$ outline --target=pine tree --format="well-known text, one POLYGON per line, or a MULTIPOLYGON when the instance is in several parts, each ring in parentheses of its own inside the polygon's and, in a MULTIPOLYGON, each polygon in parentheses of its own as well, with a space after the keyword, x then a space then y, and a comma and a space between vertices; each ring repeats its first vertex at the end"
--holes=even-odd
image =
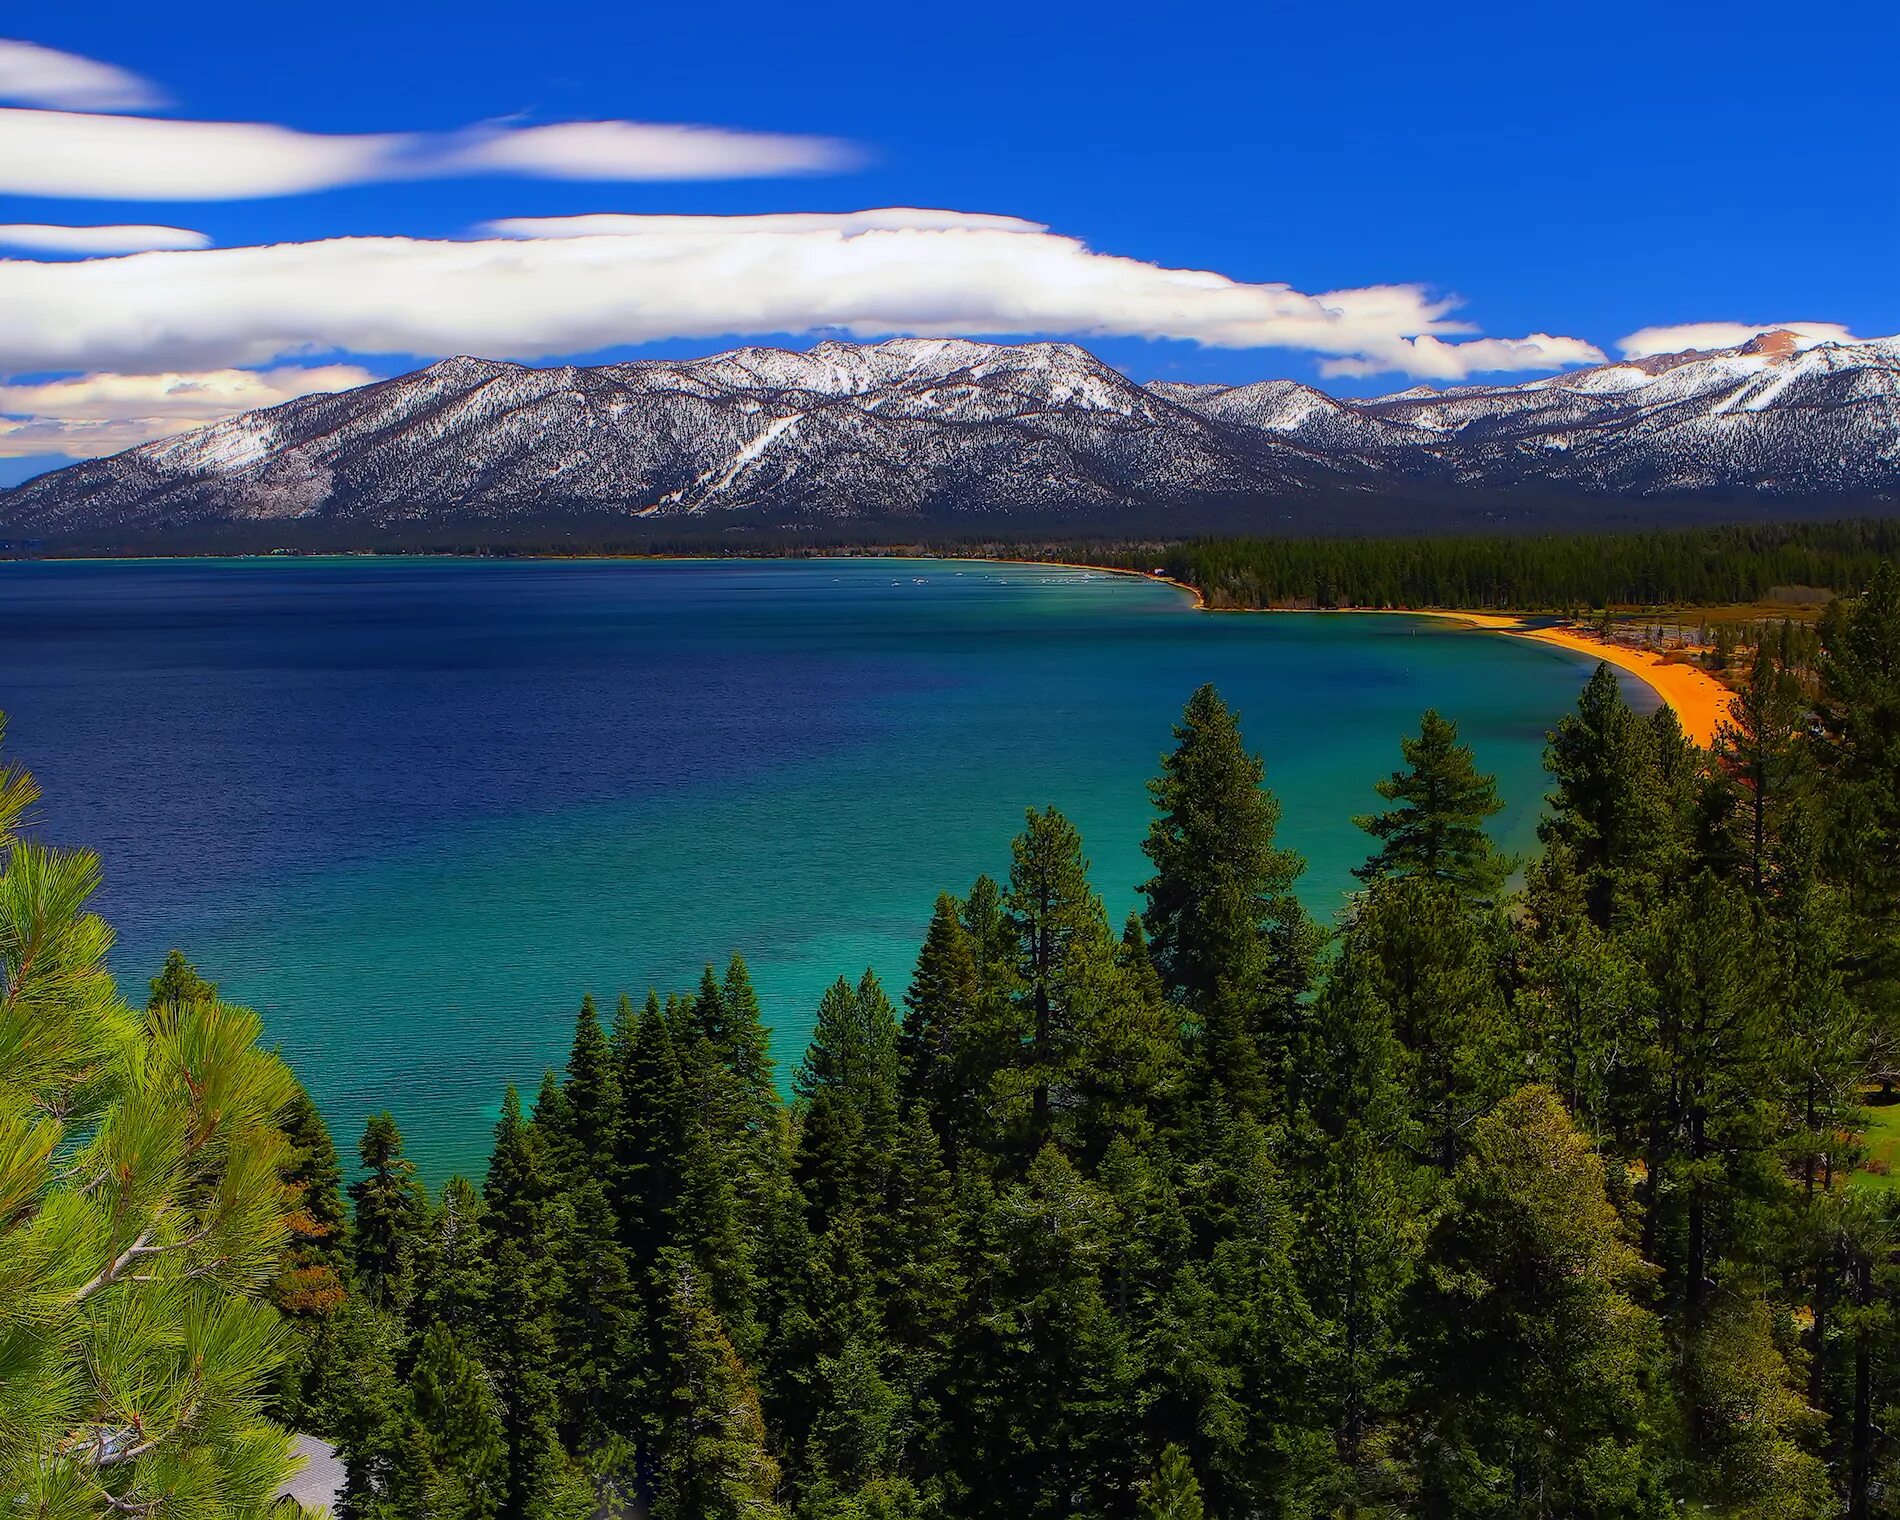
POLYGON ((183 1007, 195 1003, 215 1001, 218 993, 218 985, 206 980, 178 948, 169 951, 160 972, 149 984, 148 1011, 183 1007))
POLYGON ((452 1331, 438 1322, 425 1334, 410 1383, 411 1439, 422 1447, 426 1460, 424 1485, 408 1512, 435 1520, 496 1520, 506 1498, 507 1450, 502 1422, 481 1367, 452 1331))
POLYGON ((1473 911, 1450 887, 1403 876, 1383 881, 1358 904, 1343 933, 1349 949, 1341 965, 1348 975, 1366 978, 1360 992, 1384 1005, 1399 1053, 1397 1087, 1410 1095, 1419 1156, 1447 1173, 1456 1161, 1472 1123, 1510 1086, 1514 1037, 1499 967, 1499 922, 1484 910, 1473 911))
POLYGON ((1478 773, 1470 747, 1459 742, 1456 725, 1429 709, 1422 718, 1419 737, 1400 741, 1405 767, 1374 786, 1381 798, 1399 805, 1385 812, 1356 818, 1353 822, 1381 843, 1377 852, 1353 874, 1368 882, 1391 876, 1414 876, 1450 887, 1462 895, 1479 900, 1493 898, 1503 884, 1509 868, 1485 831, 1485 821, 1504 809, 1493 776, 1478 773))
POLYGON ((1332 1438, 1310 1400, 1311 1371, 1319 1350, 1319 1326, 1301 1288, 1295 1260, 1298 1225, 1285 1178, 1273 1154, 1269 1134, 1253 1116, 1243 1116, 1222 1130, 1206 1164, 1209 1184, 1191 1204, 1190 1217, 1213 1244, 1202 1276, 1217 1365, 1227 1370, 1234 1410, 1224 1421, 1217 1405, 1204 1406, 1195 1452, 1215 1510, 1254 1513, 1301 1509, 1335 1466, 1332 1438))
POLYGON ((557 1292, 552 1308, 556 1377, 563 1407, 562 1432, 566 1449, 581 1456, 633 1438, 637 1432, 637 1413, 628 1371, 641 1347, 640 1304, 632 1269, 619 1238, 619 1226, 601 1181, 591 1177, 569 1192, 553 1222, 557 1292))
POLYGON ((567 1067, 566 1097, 572 1154, 579 1168, 574 1175, 583 1178, 602 1178, 612 1176, 614 1141, 620 1122, 619 1082, 611 1045, 600 1024, 592 997, 585 997, 579 1014, 567 1067))
POLYGON ((1057 1128, 1057 1137, 1069 1152, 1093 1166, 1119 1136, 1145 1144, 1174 1124, 1187 1089, 1180 1009, 1166 1000, 1147 950, 1138 915, 1130 914, 1118 946, 1097 939, 1079 963, 1076 1037, 1069 1078, 1069 1106, 1057 1128))
POLYGON ((1106 1513, 1134 1481, 1129 1425, 1133 1370, 1126 1338, 1109 1310, 1097 1268, 1118 1225, 1109 1199, 1051 1146, 1038 1154, 1022 1183, 1001 1189, 978 1226, 969 1295, 975 1312, 966 1322, 955 1349, 946 1422, 955 1433, 951 1475, 956 1510, 977 1520, 1051 1520, 1060 1515, 1106 1513))
POLYGON ((410 1330, 419 1339, 431 1325, 440 1325, 464 1339, 475 1334, 483 1321, 489 1271, 487 1236, 483 1221, 484 1203, 473 1183, 458 1175, 447 1180, 417 1259, 417 1289, 410 1302, 410 1330))
POLYGON ((1029 809, 1025 829, 1012 843, 1012 863, 1005 907, 1017 941, 1018 998, 1029 1037, 1022 1058, 1031 1084, 1026 1146, 1031 1155, 1052 1135, 1055 1107, 1071 1103, 1083 1026, 1113 947, 1101 903, 1089 884, 1080 836, 1066 818, 1052 808, 1040 813, 1029 809))
POLYGON ((350 1269, 348 1217, 344 1206, 339 1161, 326 1123, 300 1082, 278 1120, 290 1150, 281 1175, 292 1211, 288 1221, 292 1239, 286 1249, 272 1295, 280 1310, 291 1315, 321 1314, 341 1300, 350 1269))
POLYGON ((769 1035, 746 962, 735 952, 730 958, 721 988, 726 1027, 724 1058, 746 1098, 750 1123, 759 1128, 769 1128, 777 1109, 769 1035))
POLYGON ((1171 1444, 1163 1448, 1154 1472, 1143 1487, 1138 1506, 1139 1520, 1205 1520, 1200 1487, 1187 1454, 1179 1445, 1171 1444))
POLYGON ((1900 566, 1886 561, 1874 573, 1862 597, 1831 606, 1821 622, 1820 694, 1813 751, 1826 806, 1828 875, 1843 891, 1846 909, 1857 922, 1846 968, 1850 984, 1875 1023, 1883 1079, 1900 1068, 1900 566))
POLYGON ((623 1046, 619 1082, 622 1098, 615 1148, 614 1191, 616 1207, 632 1261, 650 1264, 670 1238, 672 1215, 681 1186, 682 1144, 687 1125, 682 1072, 671 1029, 657 996, 650 993, 629 1042, 623 1046))
POLYGON ((972 1100, 979 1075, 976 1045, 981 990, 971 938, 959 919, 960 904, 947 892, 938 897, 905 1001, 906 1016, 897 1042, 903 1101, 923 1103, 938 1129, 955 1146, 962 1104, 972 1100))
POLYGON ((712 1306, 706 1284, 689 1262, 675 1256, 661 1266, 667 1290, 663 1341, 669 1366, 669 1409, 658 1459, 658 1493, 653 1512, 657 1520, 774 1520, 783 1513, 774 1500, 780 1473, 767 1448, 754 1376, 735 1351, 712 1306))
POLYGON ((761 1312, 766 1295, 761 1266, 770 1193, 763 1190, 751 1134, 745 1125, 731 1074, 702 1035, 681 1053, 680 1131, 677 1138, 678 1191, 668 1241, 686 1252, 705 1279, 713 1308, 742 1358, 750 1362, 758 1356, 764 1333, 761 1312))
POLYGON ((1454 1178, 1451 1206, 1433 1230, 1411 1305, 1423 1513, 1524 1517, 1635 1517, 1654 1513, 1661 1425, 1651 1392, 1663 1350, 1657 1324, 1634 1299, 1645 1272, 1605 1194, 1603 1164, 1550 1091, 1530 1086, 1509 1097, 1475 1126, 1470 1151, 1454 1178))
POLYGON ((402 1312, 412 1291, 414 1261, 427 1223, 427 1198, 412 1163, 404 1156, 401 1134, 393 1117, 387 1112, 370 1116, 358 1147, 362 1166, 368 1174, 348 1189, 354 1206, 354 1270, 357 1287, 372 1308, 402 1312))
POLYGON ((1644 1255, 1667 1269, 1667 1286, 1695 1325, 1707 1303, 1717 1263, 1750 1210, 1746 1203, 1785 1203, 1785 1184, 1777 1168, 1775 1116, 1760 1096, 1772 1091, 1775 1036, 1768 979, 1773 967, 1772 947, 1740 889, 1707 876, 1656 916, 1647 930, 1645 960, 1656 1020, 1649 1059, 1652 1073, 1651 1126, 1646 1161, 1644 1255))
POLYGON ((298 1335, 287 1354, 280 1386, 278 1417, 294 1428, 306 1428, 335 1402, 330 1384, 338 1372, 329 1353, 334 1338, 324 1332, 324 1323, 343 1305, 350 1273, 350 1254, 339 1161, 326 1125, 300 1082, 277 1120, 289 1148, 280 1175, 289 1212, 286 1221, 289 1235, 267 1295, 280 1313, 295 1324, 298 1335))
POLYGON ((1153 961, 1170 996, 1181 999, 1200 1024, 1202 1068, 1222 1087, 1248 1101, 1262 1100, 1290 1062, 1301 1003, 1311 979, 1318 938, 1291 891, 1305 863, 1274 844, 1280 805, 1262 786, 1264 766, 1244 748, 1236 719, 1210 685, 1196 690, 1175 733, 1177 744, 1149 789, 1158 812, 1143 846, 1157 873, 1142 888, 1149 902, 1143 917, 1153 961))
POLYGON ((1348 1514, 1390 1500, 1403 1485, 1380 1437, 1399 1416, 1405 1383, 1401 1307, 1416 1270, 1427 1215, 1400 1159, 1357 1119, 1348 1119, 1340 1136, 1328 1144, 1318 1162, 1300 1232, 1301 1275, 1305 1293, 1321 1332, 1315 1339, 1313 1394, 1333 1431, 1348 1514))
POLYGON ((512 1085, 506 1091, 484 1191, 491 1264, 481 1340, 484 1364, 492 1374, 506 1438, 508 1466, 501 1520, 539 1520, 557 1500, 567 1479, 565 1457, 557 1438, 560 1407, 552 1309, 559 1293, 548 1220, 550 1186, 531 1127, 523 1118, 518 1094, 512 1085))
POLYGON ((1660 896, 1662 878, 1680 846, 1667 790, 1657 762, 1654 733, 1628 709, 1612 667, 1603 662, 1580 694, 1577 713, 1564 718, 1552 733, 1544 762, 1557 787, 1549 798, 1552 811, 1539 826, 1539 839, 1548 847, 1562 847, 1581 883, 1589 913, 1600 928, 1611 929, 1615 919, 1642 912, 1660 896))
POLYGON ((1717 1294, 1707 1314, 1690 1335, 1684 1359, 1684 1385, 1694 1459, 1685 1489, 1724 1514, 1755 1520, 1818 1520, 1840 1513, 1829 1494, 1824 1467, 1810 1449, 1822 1423, 1819 1413, 1806 1407, 1777 1341, 1774 1308, 1746 1283, 1717 1294))
POLYGON ((163 999, 139 1015, 121 1003, 104 964, 111 931, 85 908, 100 878, 97 858, 6 839, 36 792, 27 776, 0 769, 0 1010, 0 1295, 0 1494, 16 1513, 74 1518, 120 1511, 151 1515, 180 1493, 206 1512, 261 1514, 289 1470, 289 1440, 263 1416, 287 1338, 277 1313, 262 1297, 286 1244, 285 1141, 277 1120, 294 1093, 294 1080, 278 1057, 259 1049, 257 1015, 209 999, 163 999))
POLYGON ((1748 883, 1757 897, 1767 892, 1773 870, 1773 857, 1798 778, 1802 754, 1798 746, 1808 713, 1798 683, 1763 646, 1757 649, 1751 676, 1717 737, 1717 758, 1730 783, 1743 798, 1741 850, 1748 883))

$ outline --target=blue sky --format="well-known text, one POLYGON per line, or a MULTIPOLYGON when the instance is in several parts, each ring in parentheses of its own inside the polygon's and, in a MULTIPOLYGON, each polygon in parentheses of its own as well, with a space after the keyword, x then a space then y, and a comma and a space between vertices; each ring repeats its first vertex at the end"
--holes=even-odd
MULTIPOLYGON (((925 273, 853 320, 857 336, 901 328, 1069 336, 1140 377, 1241 381, 1285 374, 1356 394, 1490 376, 1490 349, 1411 355, 1412 333, 1445 331, 1444 343, 1547 335, 1565 342, 1511 353, 1510 378, 1548 371, 1649 327, 1813 321, 1871 337, 1900 331, 1900 171, 1887 84, 1900 38, 1894 6, 1866 4, 1335 5, 1011 7, 871 5, 564 6, 408 3, 162 7, 66 0, 11 7, 0 34, 122 70, 147 84, 144 99, 104 107, 118 119, 274 123, 307 134, 412 133, 437 158, 452 145, 564 122, 675 123, 761 135, 820 144, 745 178, 642 177, 640 141, 585 148, 588 179, 568 160, 527 173, 383 171, 302 193, 212 199, 127 196, 125 182, 61 181, 59 149, 30 153, 50 168, 0 196, 0 224, 151 224, 194 231, 222 250, 376 235, 443 245, 494 219, 845 212, 908 206, 1019 219, 1049 231, 1017 233, 1002 255, 1030 295, 971 302, 972 273, 933 274, 950 233, 905 232, 925 273), (1134 264, 1311 295, 1403 285, 1421 310, 1367 318, 1368 339, 1311 344, 1210 306, 1179 318, 1134 264)), ((299 309, 241 332, 154 276, 125 299, 117 329, 94 315, 100 286, 71 286, 77 317, 9 343, 50 308, 40 283, 0 291, 1 414, 29 417, 49 376, 270 369, 295 390, 295 367, 329 364, 391 374, 443 347, 531 358, 703 353, 744 335, 803 345, 834 307, 823 281, 861 280, 855 263, 805 265, 791 242, 726 292, 690 288, 695 316, 667 335, 665 312, 496 327, 482 313, 503 298, 470 281, 466 326, 449 310, 423 328, 306 311, 317 279, 282 258, 257 276, 299 309), (797 266, 812 285, 759 302, 745 284, 797 266), (165 344, 121 330, 174 327, 165 344)), ((90 103, 86 94, 28 84, 9 104, 63 116, 90 103)), ((131 273, 208 257, 189 251, 124 259, 131 273)), ((68 255, 9 248, 15 262, 61 263, 68 255)), ((685 257, 721 269, 716 247, 696 241, 685 257)), ((118 442, 96 401, 82 422, 118 442)), ((0 460, 9 479, 45 461, 0 460)), ((570 267, 532 277, 572 287, 570 267)))

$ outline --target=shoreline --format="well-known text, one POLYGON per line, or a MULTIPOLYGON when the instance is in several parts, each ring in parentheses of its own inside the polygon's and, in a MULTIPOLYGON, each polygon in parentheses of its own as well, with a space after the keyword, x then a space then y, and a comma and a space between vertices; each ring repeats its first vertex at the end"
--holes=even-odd
POLYGON ((986 557, 990 563, 1046 566, 1137 577, 1178 590, 1191 598, 1194 610, 1218 613, 1264 613, 1302 611, 1357 615, 1426 617, 1457 621, 1480 630, 1526 639, 1596 658, 1640 679, 1675 713, 1686 735, 1704 748, 1712 748, 1736 695, 1711 673, 1691 664, 1668 662, 1655 653, 1606 642, 1573 627, 1527 625, 1527 614, 1452 609, 1358 608, 1314 609, 1210 608, 1198 588, 1156 572, 1064 561, 986 557))

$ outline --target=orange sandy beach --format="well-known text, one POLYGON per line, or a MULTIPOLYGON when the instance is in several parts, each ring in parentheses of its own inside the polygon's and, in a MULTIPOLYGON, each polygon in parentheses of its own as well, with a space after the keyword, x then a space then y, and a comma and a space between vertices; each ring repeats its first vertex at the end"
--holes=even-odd
MULTIPOLYGON (((1472 611, 1389 609, 1339 609, 1345 611, 1451 618, 1476 627, 1551 644, 1598 658, 1641 678, 1675 711, 1685 733, 1701 746, 1712 746, 1734 700, 1734 694, 1709 672, 1692 665, 1667 662, 1652 652, 1604 642, 1577 629, 1528 627, 1518 615, 1472 611)), ((1196 587, 1152 571, 1050 560, 1030 560, 999 557, 991 562, 1042 565, 1101 573, 1130 575, 1172 586, 1191 597, 1199 610, 1270 611, 1274 609, 1209 609, 1196 587)))
POLYGON ((1454 618, 1479 627, 1544 642, 1596 657, 1641 678, 1676 712, 1685 734, 1704 747, 1712 746, 1736 696, 1710 673, 1689 664, 1667 662, 1652 652, 1604 642, 1590 634, 1575 629, 1526 627, 1518 616, 1491 613, 1436 611, 1408 614, 1454 618))

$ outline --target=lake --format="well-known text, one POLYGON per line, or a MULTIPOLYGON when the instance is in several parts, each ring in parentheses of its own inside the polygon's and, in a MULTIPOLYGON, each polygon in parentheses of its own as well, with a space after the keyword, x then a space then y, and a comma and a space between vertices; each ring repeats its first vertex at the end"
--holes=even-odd
MULTIPOLYGON (((1301 894, 1326 919, 1343 901, 1368 842, 1352 825, 1428 705, 1456 719, 1509 804, 1496 827, 1511 848, 1533 842, 1545 731, 1570 707, 1593 662, 1552 647, 1425 618, 1327 614, 1210 615, 1158 582, 1062 568, 923 560, 521 561, 353 558, 0 563, 0 709, 9 713, 8 754, 39 774, 41 836, 99 850, 107 873, 98 907, 120 931, 113 966, 135 997, 169 946, 180 945, 231 999, 255 1006, 328 1115, 348 1158, 367 1112, 393 1109, 427 1176, 480 1167, 505 1081, 531 1086, 563 1057, 580 994, 690 987, 704 961, 743 952, 757 980, 783 1075, 799 1056, 824 985, 872 966, 901 995, 936 892, 1004 873, 1025 806, 1059 805, 1079 825, 1114 920, 1138 902, 1149 778, 1192 689, 1212 680, 1235 707, 1285 809, 1281 838, 1310 861, 1301 894)), ((1654 694, 1630 681, 1631 702, 1653 709, 1654 694)))

